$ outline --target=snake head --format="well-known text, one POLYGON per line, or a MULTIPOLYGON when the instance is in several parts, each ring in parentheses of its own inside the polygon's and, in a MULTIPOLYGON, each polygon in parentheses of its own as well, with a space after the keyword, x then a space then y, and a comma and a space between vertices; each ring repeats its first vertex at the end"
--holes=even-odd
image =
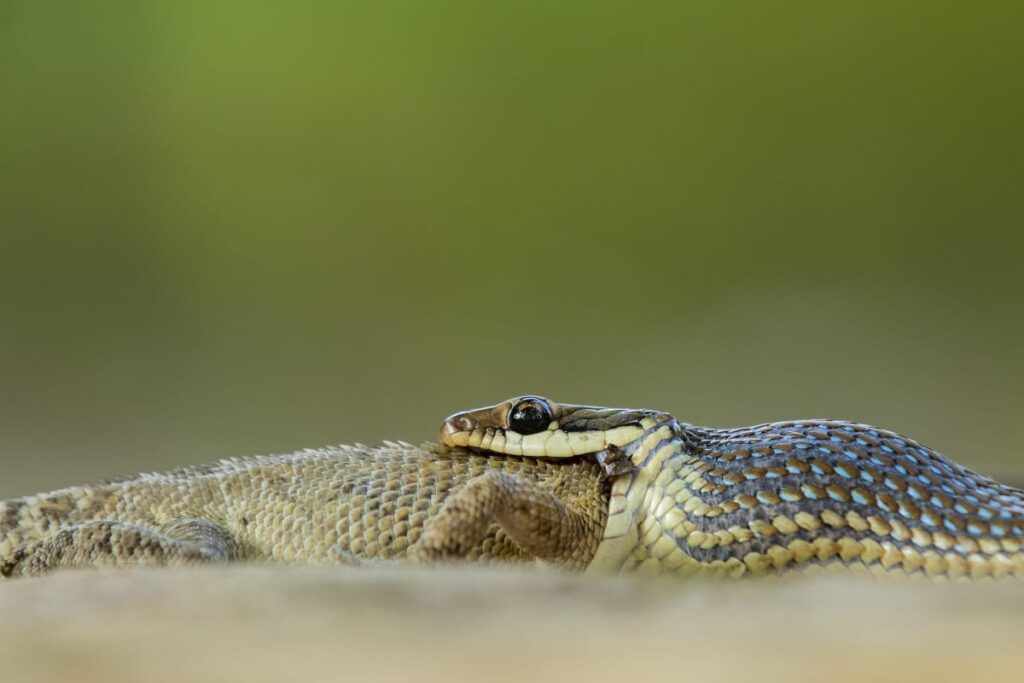
POLYGON ((440 442, 447 447, 463 447, 503 454, 534 457, 567 458, 598 453, 613 448, 623 448, 640 438, 646 430, 670 416, 655 411, 611 408, 556 403, 540 396, 528 395, 510 399, 496 405, 455 413, 443 422, 440 432, 440 442))

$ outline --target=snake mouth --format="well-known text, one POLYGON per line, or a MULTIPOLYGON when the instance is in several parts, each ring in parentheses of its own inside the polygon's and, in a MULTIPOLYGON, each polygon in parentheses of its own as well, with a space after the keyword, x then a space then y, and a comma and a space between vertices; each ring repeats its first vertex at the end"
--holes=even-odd
POLYGON ((442 425, 439 436, 441 444, 449 448, 458 447, 483 453, 553 459, 575 459, 586 456, 594 457, 610 448, 618 447, 639 438, 645 429, 641 423, 627 423, 608 430, 549 429, 539 433, 523 435, 516 432, 493 427, 484 427, 471 419, 458 416, 447 421, 442 425))

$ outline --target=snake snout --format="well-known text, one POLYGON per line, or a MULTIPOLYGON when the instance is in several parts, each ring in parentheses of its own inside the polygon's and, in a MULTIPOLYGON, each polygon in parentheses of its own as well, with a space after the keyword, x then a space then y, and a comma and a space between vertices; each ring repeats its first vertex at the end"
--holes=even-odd
POLYGON ((459 415, 455 415, 446 420, 442 425, 440 431, 440 441, 446 445, 456 445, 455 440, 456 435, 472 431, 473 427, 473 421, 467 416, 459 415))

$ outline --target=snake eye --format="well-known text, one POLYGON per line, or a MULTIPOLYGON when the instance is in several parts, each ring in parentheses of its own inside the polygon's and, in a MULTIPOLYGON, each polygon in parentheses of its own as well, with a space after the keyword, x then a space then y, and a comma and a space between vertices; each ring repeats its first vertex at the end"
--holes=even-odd
POLYGON ((551 410, 545 402, 534 399, 527 399, 515 404, 509 414, 508 423, 510 429, 518 433, 525 435, 541 432, 547 428, 552 418, 551 410))

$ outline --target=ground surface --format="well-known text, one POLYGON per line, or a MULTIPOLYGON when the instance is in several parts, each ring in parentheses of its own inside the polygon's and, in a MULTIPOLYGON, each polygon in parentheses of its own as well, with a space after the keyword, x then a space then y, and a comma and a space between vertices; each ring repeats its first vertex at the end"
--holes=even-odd
POLYGON ((72 572, 0 584, 0 678, 7 682, 63 680, 91 682, 413 680, 422 682, 555 680, 564 681, 754 680, 821 681, 907 680, 946 681, 1017 680, 1024 664, 1024 583, 954 586, 895 585, 810 579, 796 582, 687 583, 571 577, 552 573, 462 569, 425 570, 240 567, 166 571, 72 572))

